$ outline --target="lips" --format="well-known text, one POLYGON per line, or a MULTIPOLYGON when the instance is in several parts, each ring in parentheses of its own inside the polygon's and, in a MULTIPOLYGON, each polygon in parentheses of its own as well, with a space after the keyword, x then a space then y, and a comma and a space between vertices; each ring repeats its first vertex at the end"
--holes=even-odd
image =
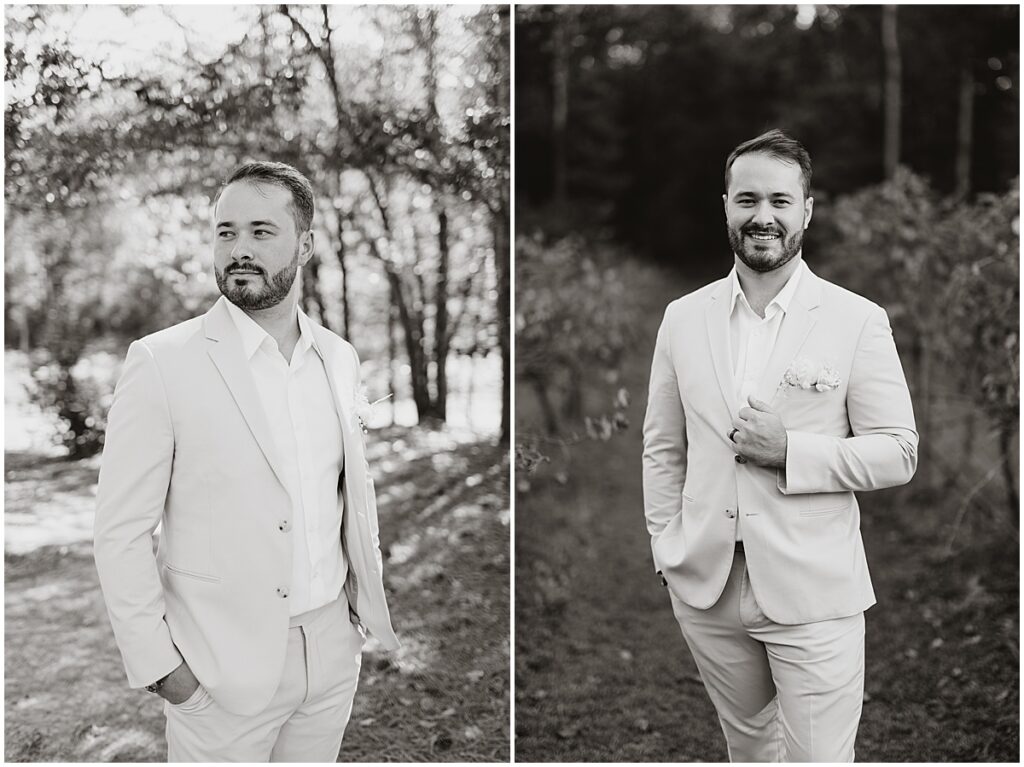
POLYGON ((781 233, 769 231, 767 232, 762 232, 748 231, 744 233, 752 239, 762 242, 769 242, 777 240, 781 238, 781 233))
POLYGON ((227 274, 238 275, 258 275, 262 274, 262 271, 258 269, 239 267, 232 267, 227 270, 227 274))

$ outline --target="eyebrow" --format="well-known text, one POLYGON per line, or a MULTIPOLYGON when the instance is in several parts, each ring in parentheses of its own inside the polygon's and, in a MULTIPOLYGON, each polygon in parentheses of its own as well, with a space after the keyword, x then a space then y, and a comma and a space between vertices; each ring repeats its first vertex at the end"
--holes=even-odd
MULTIPOLYGON (((249 222, 250 226, 256 227, 259 226, 270 226, 276 228, 280 228, 280 226, 272 221, 257 220, 249 222)), ((236 223, 229 221, 218 222, 216 228, 229 227, 235 227, 236 223)))
MULTIPOLYGON (((773 192, 768 196, 772 198, 779 198, 783 197, 791 199, 795 199, 794 196, 786 192, 773 192)), ((747 196, 756 198, 757 194, 751 191, 740 191, 735 194, 733 198, 738 198, 747 196)))

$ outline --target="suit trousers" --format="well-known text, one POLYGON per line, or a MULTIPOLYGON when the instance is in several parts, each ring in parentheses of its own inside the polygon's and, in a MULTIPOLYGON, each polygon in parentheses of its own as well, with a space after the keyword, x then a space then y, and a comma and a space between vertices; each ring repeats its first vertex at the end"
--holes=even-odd
POLYGON ((257 715, 241 716, 224 710, 201 685, 189 699, 176 706, 165 701, 168 762, 336 762, 352 706, 358 680, 364 636, 350 621, 348 603, 343 591, 340 598, 322 607, 291 618, 286 659, 280 684, 267 708, 257 715))
POLYGON ((726 738, 730 762, 772 762, 795 761, 841 762, 854 760, 854 744, 862 710, 864 670, 864 619, 863 612, 847 617, 799 625, 780 625, 768 619, 759 607, 748 575, 742 548, 738 545, 725 589, 716 604, 706 610, 695 609, 672 596, 672 608, 718 716, 726 738))

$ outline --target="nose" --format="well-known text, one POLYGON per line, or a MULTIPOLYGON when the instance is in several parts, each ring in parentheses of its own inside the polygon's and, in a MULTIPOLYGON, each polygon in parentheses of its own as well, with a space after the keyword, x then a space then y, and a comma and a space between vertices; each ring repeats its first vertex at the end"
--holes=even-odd
POLYGON ((252 260, 253 257, 247 240, 243 235, 239 235, 236 239, 231 251, 231 256, 234 260, 241 261, 252 260))
POLYGON ((759 226, 771 226, 774 222, 774 217, 770 205, 768 201, 763 201, 757 205, 750 223, 759 226))

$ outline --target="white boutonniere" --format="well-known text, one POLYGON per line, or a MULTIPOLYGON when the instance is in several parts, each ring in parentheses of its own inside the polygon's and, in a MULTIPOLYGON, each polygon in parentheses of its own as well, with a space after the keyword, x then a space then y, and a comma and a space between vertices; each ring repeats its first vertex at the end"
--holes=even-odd
POLYGON ((831 364, 815 362, 807 358, 797 358, 790 365, 783 377, 783 384, 788 387, 807 389, 815 389, 820 392, 837 390, 841 382, 839 374, 831 364))
POLYGON ((361 430, 364 434, 368 432, 368 426, 374 407, 378 404, 390 398, 393 395, 389 394, 372 402, 369 402, 365 385, 363 385, 356 391, 354 401, 354 412, 361 430))

